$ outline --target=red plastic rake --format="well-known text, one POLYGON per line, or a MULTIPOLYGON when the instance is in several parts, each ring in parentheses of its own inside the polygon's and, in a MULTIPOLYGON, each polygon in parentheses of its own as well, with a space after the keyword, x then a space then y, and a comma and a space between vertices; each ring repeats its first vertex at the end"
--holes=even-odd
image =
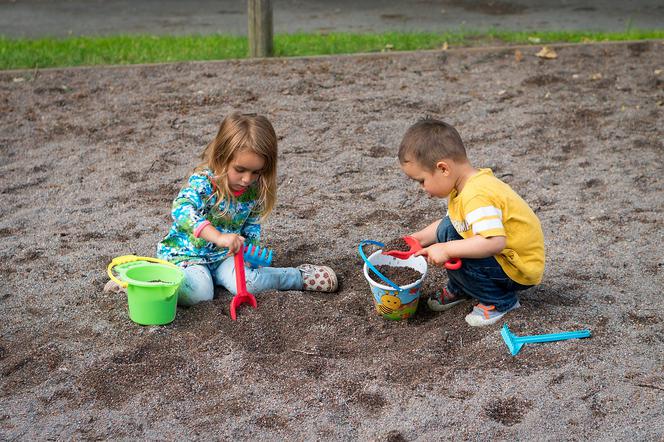
MULTIPOLYGON (((403 239, 411 248, 407 251, 401 251, 395 250, 391 251, 383 252, 383 254, 394 257, 398 259, 407 259, 415 253, 420 250, 422 250, 422 247, 418 240, 411 236, 404 236, 403 239)), ((452 258, 443 265, 450 270, 457 270, 461 267, 462 263, 461 259, 457 258, 452 258)))
POLYGON ((236 320, 236 308, 245 303, 249 303, 252 307, 257 308, 257 302, 253 294, 247 291, 246 284, 245 269, 243 253, 239 252, 234 255, 237 293, 232 299, 230 305, 230 315, 232 320, 236 320))

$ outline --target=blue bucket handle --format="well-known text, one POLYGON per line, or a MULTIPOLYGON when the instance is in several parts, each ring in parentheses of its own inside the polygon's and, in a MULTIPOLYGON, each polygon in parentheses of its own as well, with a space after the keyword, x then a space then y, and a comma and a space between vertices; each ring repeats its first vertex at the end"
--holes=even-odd
POLYGON ((383 280, 386 283, 396 290, 401 292, 401 287, 396 284, 388 278, 378 271, 378 270, 367 258, 363 250, 363 246, 367 244, 375 245, 383 248, 384 244, 377 241, 369 240, 364 240, 359 243, 358 250, 360 256, 364 261, 370 270, 383 280))

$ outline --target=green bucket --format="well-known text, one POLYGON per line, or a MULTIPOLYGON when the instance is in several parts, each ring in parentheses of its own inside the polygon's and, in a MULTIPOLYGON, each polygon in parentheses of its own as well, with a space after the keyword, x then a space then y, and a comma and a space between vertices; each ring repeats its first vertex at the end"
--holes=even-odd
MULTIPOLYGON (((177 291, 184 277, 183 271, 178 267, 169 263, 157 263, 138 260, 124 262, 114 268, 120 279, 114 278, 109 269, 109 275, 119 283, 127 288, 128 310, 130 319, 136 323, 143 325, 162 325, 171 323, 176 316, 177 304, 177 291)), ((116 262, 129 257, 120 257, 116 262)))

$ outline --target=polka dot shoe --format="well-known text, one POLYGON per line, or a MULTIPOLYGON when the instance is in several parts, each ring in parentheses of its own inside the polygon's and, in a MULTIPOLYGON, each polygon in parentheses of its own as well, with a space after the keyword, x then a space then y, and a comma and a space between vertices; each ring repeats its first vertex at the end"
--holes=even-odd
POLYGON ((339 286, 335 272, 330 267, 324 266, 320 266, 309 264, 303 264, 297 267, 300 271, 303 279, 303 290, 309 291, 330 292, 335 292, 339 286))

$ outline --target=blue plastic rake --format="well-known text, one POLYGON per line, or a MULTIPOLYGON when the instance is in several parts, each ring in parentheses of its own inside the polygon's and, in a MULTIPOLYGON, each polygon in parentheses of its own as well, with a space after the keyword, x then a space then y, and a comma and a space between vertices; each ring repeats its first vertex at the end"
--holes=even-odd
POLYGON ((253 267, 268 267, 271 265, 273 257, 273 251, 265 247, 261 247, 256 245, 249 245, 245 247, 243 255, 244 255, 244 261, 248 263, 253 267))
POLYGON ((501 334, 508 348, 514 357, 526 343, 537 343, 558 341, 562 340, 586 338, 591 336, 590 330, 584 330, 551 334, 533 335, 518 337, 511 332, 506 323, 501 330, 501 334))

